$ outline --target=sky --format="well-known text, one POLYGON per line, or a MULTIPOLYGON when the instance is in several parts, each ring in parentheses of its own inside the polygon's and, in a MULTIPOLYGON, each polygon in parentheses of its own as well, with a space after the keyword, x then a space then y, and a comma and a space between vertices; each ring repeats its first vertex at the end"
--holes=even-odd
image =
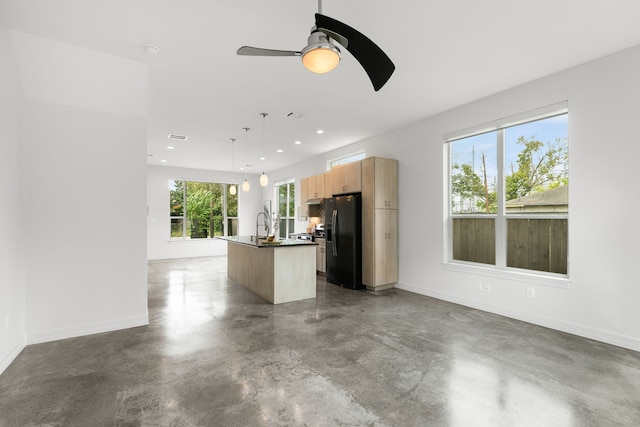
MULTIPOLYGON (((508 172, 512 163, 517 169, 517 156, 523 147, 515 142, 521 135, 528 139, 535 136, 539 140, 546 144, 555 142, 557 138, 568 140, 568 114, 557 116, 506 128, 505 133, 505 166, 508 172)), ((495 184, 497 177, 497 130, 451 142, 452 163, 466 164, 473 164, 475 173, 483 179, 482 162, 482 156, 484 153, 487 170, 487 178, 489 185, 495 184)))

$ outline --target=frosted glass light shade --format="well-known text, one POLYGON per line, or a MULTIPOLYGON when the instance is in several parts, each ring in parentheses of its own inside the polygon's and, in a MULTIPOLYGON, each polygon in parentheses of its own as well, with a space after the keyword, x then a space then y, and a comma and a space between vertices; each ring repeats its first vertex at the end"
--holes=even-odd
POLYGON ((250 189, 250 184, 246 178, 245 179, 242 185, 242 188, 244 192, 248 192, 250 189))
POLYGON ((268 185, 268 176, 263 172, 261 176, 260 177, 260 186, 265 187, 268 185))
POLYGON ((229 189, 229 193, 232 195, 236 195, 237 191, 236 187, 235 185, 231 185, 229 189))
POLYGON ((334 69, 338 64, 340 60, 340 54, 335 47, 328 45, 324 46, 320 46, 303 53, 302 60, 304 66, 309 70, 315 73, 321 74, 326 73, 334 69))

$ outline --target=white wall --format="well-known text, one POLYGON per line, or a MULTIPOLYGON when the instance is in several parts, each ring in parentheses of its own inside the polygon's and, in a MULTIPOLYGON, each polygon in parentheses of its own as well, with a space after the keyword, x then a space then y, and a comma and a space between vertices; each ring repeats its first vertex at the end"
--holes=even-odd
POLYGON ((28 344, 148 324, 145 231, 146 199, 146 124, 148 68, 145 64, 53 40, 17 32, 10 32, 25 99, 20 130, 24 202, 21 213, 25 220, 25 230, 22 236, 26 250, 24 295, 26 308, 24 318, 28 344))
POLYGON ((2 235, 0 245, 0 374, 26 345, 25 318, 25 251, 24 236, 25 230, 24 213, 24 201, 22 196, 23 182, 21 178, 21 148, 19 130, 20 116, 23 98, 16 60, 10 42, 9 34, 4 27, 0 24, 0 95, 0 151, 0 181, 3 187, 2 208, 0 208, 0 224, 2 224, 2 235))
MULTIPOLYGON (((169 205, 169 181, 177 179, 183 180, 241 184, 245 178, 244 174, 193 169, 156 166, 149 165, 147 171, 148 216, 147 221, 147 255, 148 259, 180 258, 206 256, 217 256, 226 255, 226 242, 214 239, 174 240, 169 239, 170 228, 169 205)), ((270 193, 259 186, 257 175, 248 175, 250 186, 250 192, 243 192, 241 188, 238 189, 238 223, 240 235, 250 235, 255 234, 256 214, 262 210, 263 200, 271 200, 264 197, 270 193)))
POLYGON ((23 133, 26 163, 27 281, 26 301, 28 343, 34 343, 148 324, 145 232, 146 198, 146 120, 142 118, 27 100, 23 133))
POLYGON ((640 202, 636 190, 640 139, 636 124, 640 114, 640 46, 513 89, 377 137, 371 138, 309 162, 274 172, 270 176, 306 176, 315 168, 322 172, 326 159, 365 148, 367 156, 376 155, 399 159, 400 288, 496 313, 640 351, 640 289, 636 263, 640 257, 640 229, 635 226, 635 214, 640 211, 640 202), (571 187, 569 223, 570 283, 563 287, 551 280, 537 280, 514 274, 487 274, 478 268, 458 271, 443 268, 446 210, 444 184, 447 174, 444 158, 443 136, 447 133, 556 103, 565 100, 569 102, 569 130, 571 187), (489 294, 476 290, 476 281, 488 282, 493 289, 489 294), (535 299, 526 298, 526 287, 535 287, 535 299))

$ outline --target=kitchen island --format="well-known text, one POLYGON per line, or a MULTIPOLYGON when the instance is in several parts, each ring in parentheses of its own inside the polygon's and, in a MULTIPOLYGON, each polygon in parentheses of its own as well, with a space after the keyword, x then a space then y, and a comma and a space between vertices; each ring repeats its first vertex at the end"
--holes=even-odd
POLYGON ((316 243, 302 240, 284 240, 272 243, 264 242, 257 244, 247 235, 237 237, 217 237, 227 241, 227 259, 228 277, 234 280, 274 304, 278 304, 312 298, 316 298, 316 243))

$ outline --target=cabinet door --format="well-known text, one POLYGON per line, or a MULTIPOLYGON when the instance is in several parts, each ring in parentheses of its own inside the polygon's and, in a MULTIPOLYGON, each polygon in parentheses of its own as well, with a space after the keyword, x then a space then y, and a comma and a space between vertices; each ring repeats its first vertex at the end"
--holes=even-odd
POLYGON ((323 198, 325 190, 324 189, 324 174, 320 174, 322 175, 317 175, 312 178, 314 178, 313 180, 315 184, 315 188, 314 197, 317 198, 323 198))
POLYGON ((361 161, 345 164, 345 169, 344 182, 346 189, 347 193, 357 192, 361 191, 361 161))
POLYGON ((375 262, 374 266, 375 270, 374 287, 397 282, 398 278, 398 211, 390 209, 375 209, 375 231, 374 256, 375 262))
POLYGON ((302 178, 300 181, 300 200, 301 212, 306 216, 308 216, 308 206, 305 202, 309 199, 309 178, 302 178))
POLYGON ((331 170, 331 181, 332 195, 340 194, 344 193, 344 179, 345 165, 334 166, 331 170))
POLYGON ((375 183, 375 207, 385 209, 398 209, 398 164, 397 160, 377 158, 375 160, 375 175, 374 179, 375 183))
POLYGON ((332 190, 333 194, 341 194, 357 192, 361 192, 361 162, 359 161, 336 166, 332 170, 332 190))
POLYGON ((312 198, 320 198, 324 197, 324 174, 320 175, 316 175, 309 178, 309 196, 312 198))
POLYGON ((331 172, 327 172, 323 174, 324 186, 324 193, 323 197, 326 198, 330 198, 333 196, 332 189, 332 177, 331 172))

